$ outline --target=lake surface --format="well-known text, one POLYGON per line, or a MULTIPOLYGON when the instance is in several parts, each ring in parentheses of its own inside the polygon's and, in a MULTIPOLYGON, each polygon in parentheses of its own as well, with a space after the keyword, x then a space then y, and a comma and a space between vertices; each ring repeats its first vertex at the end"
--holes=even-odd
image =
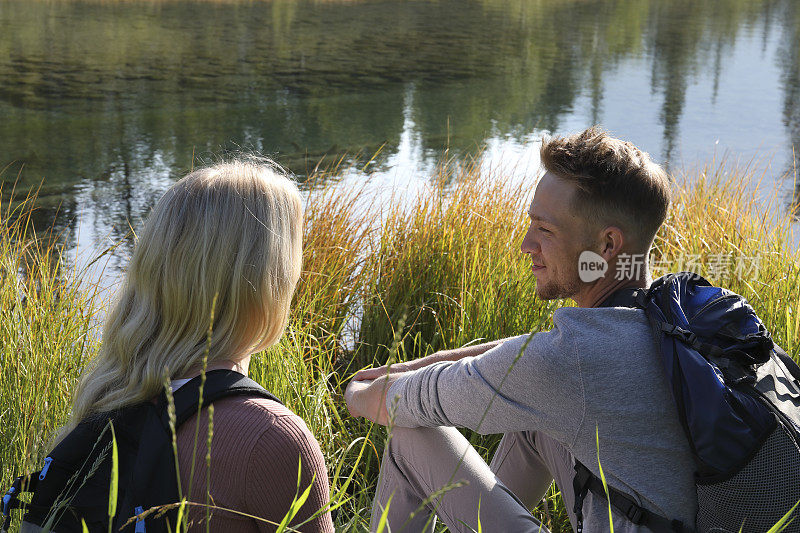
MULTIPOLYGON (((482 165, 514 174, 516 179, 533 179, 538 165, 537 142, 544 132, 572 132, 597 123, 642 147, 672 169, 688 168, 724 156, 739 162, 756 157, 768 180, 778 181, 800 161, 792 146, 800 147, 800 2, 789 0, 398 0, 148 1, 0 0, 0 166, 6 191, 20 174, 19 190, 43 184, 37 225, 53 223, 84 249, 109 244, 137 225, 161 193, 195 163, 237 150, 267 153, 302 178, 316 167, 338 164, 342 182, 412 187, 425 182, 442 155, 464 159, 483 152, 482 165)), ((111 272, 123 265, 127 244, 112 255, 111 272)))

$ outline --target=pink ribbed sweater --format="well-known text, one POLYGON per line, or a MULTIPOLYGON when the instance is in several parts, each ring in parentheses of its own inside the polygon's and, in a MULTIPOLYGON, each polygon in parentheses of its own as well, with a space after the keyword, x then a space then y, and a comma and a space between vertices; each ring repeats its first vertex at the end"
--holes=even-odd
MULTIPOLYGON (((210 468, 210 490, 207 491, 206 447, 208 427, 207 409, 201 412, 194 473, 191 490, 187 490, 190 484, 191 461, 195 438, 196 418, 190 419, 178 429, 177 438, 180 475, 183 493, 190 495, 190 501, 204 503, 208 491, 212 505, 264 518, 275 524, 280 523, 288 510, 297 490, 298 459, 302 461, 301 492, 314 482, 308 499, 290 525, 298 524, 329 503, 329 484, 325 464, 319 445, 301 418, 277 402, 260 398, 230 397, 214 402, 213 432, 210 468)), ((277 528, 273 525, 217 509, 211 512, 211 532, 271 532, 277 528)), ((298 529, 304 532, 334 532, 330 513, 326 513, 298 529)), ((205 509, 193 507, 190 513, 190 531, 205 532, 205 509)))

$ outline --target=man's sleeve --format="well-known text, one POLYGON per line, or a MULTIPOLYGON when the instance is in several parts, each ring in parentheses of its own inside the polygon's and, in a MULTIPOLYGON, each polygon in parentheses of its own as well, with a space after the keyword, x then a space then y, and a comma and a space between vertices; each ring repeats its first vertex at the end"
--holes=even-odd
POLYGON ((579 358, 569 334, 562 329, 515 337, 477 357, 466 358, 456 362, 442 362, 408 373, 393 383, 387 394, 387 408, 396 425, 404 427, 425 427, 446 426, 465 427, 482 434, 499 433, 527 430, 541 430, 566 443, 573 442, 585 414, 584 396, 579 358))

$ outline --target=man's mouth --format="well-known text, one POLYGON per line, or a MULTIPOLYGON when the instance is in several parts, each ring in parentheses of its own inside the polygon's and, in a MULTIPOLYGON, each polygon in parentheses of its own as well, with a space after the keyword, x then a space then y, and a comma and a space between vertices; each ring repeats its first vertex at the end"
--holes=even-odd
POLYGON ((544 265, 538 264, 534 262, 532 265, 532 269, 534 272, 539 271, 545 268, 544 265))

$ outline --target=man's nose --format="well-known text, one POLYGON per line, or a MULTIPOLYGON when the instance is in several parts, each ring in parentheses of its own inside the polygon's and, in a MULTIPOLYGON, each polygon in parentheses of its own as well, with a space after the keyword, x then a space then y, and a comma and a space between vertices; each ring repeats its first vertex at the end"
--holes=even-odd
POLYGON ((524 237, 520 247, 522 253, 529 254, 537 253, 539 250, 539 244, 533 236, 531 231, 529 230, 524 237))

